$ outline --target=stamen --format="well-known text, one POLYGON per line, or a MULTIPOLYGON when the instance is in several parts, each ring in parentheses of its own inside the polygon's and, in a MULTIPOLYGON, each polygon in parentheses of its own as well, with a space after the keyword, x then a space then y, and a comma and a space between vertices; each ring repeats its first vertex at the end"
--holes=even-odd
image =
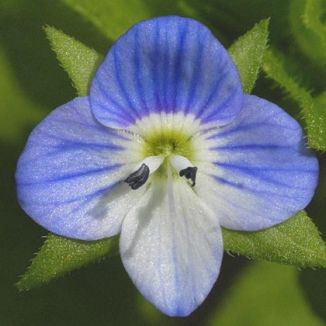
POLYGON ((149 176, 150 172, 149 167, 145 164, 143 163, 140 168, 136 171, 130 174, 126 180, 124 180, 133 190, 137 189, 143 185, 144 184, 145 184, 149 176))
POLYGON ((180 170, 179 174, 181 177, 184 176, 187 178, 185 179, 190 179, 192 182, 192 187, 194 187, 196 182, 197 167, 187 167, 186 169, 180 170))
POLYGON ((176 169, 180 176, 190 180, 192 181, 192 187, 195 186, 196 181, 197 167, 193 166, 191 162, 186 158, 180 155, 172 155, 170 163, 171 161, 172 166, 176 169))
POLYGON ((162 156, 149 156, 142 161, 128 177, 124 180, 133 190, 137 189, 146 183, 150 174, 154 172, 159 168, 162 163, 164 159, 162 156))

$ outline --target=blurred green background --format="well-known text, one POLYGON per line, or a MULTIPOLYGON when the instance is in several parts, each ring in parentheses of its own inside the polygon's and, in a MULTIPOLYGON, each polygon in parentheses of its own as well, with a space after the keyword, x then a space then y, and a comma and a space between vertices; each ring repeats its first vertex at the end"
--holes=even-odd
MULTIPOLYGON (((0 135, 1 157, 0 175, 1 179, 0 262, 0 326, 33 325, 148 325, 264 325, 326 325, 326 292, 325 271, 304 270, 300 271, 294 267, 262 262, 253 262, 240 257, 225 256, 220 276, 213 290, 203 305, 188 318, 169 318, 164 316, 144 300, 130 281, 118 257, 112 258, 74 272, 41 288, 19 293, 14 284, 27 267, 31 258, 41 245, 46 231, 30 220, 22 211, 16 201, 14 179, 16 161, 29 133, 38 121, 59 105, 75 97, 75 92, 66 74, 59 66, 42 29, 45 24, 52 25, 104 54, 115 39, 132 24, 141 19, 168 14, 175 14, 194 17, 210 27, 226 47, 261 19, 271 17, 270 44, 289 58, 300 82, 317 95, 325 86, 325 65, 309 55, 292 34, 290 16, 290 1, 280 0, 216 0, 200 1, 144 0, 100 1, 0 0, 0 135)), ((253 92, 281 105, 295 115, 299 112, 295 104, 280 91, 273 83, 262 76, 253 92)), ((321 230, 326 233, 324 215, 326 189, 319 187, 317 195, 307 210, 321 230)), ((325 185, 325 157, 320 156, 323 180, 321 184, 325 185)))

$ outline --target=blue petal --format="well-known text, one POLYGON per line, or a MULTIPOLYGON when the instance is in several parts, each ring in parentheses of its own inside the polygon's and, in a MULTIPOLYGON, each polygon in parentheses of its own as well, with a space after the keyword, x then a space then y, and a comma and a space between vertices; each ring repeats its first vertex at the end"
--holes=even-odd
POLYGON ((223 245, 221 231, 218 220, 215 215, 194 193, 187 183, 181 180, 175 180, 167 186, 165 182, 158 182, 154 183, 135 208, 130 211, 123 222, 120 239, 120 251, 123 263, 134 283, 147 300, 151 302, 164 313, 171 316, 187 316, 205 299, 215 282, 218 276, 223 254, 223 245))
POLYGON ((132 159, 132 155, 127 150, 130 143, 130 136, 119 134, 99 124, 93 117, 90 111, 88 97, 76 99, 56 109, 34 129, 19 160, 16 175, 18 197, 22 207, 35 221, 54 233, 69 237, 90 240, 97 239, 113 235, 120 231, 121 222, 134 200, 138 200, 139 192, 130 191, 127 185, 119 183, 131 171, 127 163, 132 159))
POLYGON ((115 128, 125 128, 131 125, 137 120, 152 113, 161 113, 180 112, 192 114, 204 123, 212 123, 216 125, 224 124, 233 119, 240 110, 243 96, 241 85, 237 70, 223 46, 219 43, 205 26, 191 19, 172 16, 157 18, 140 22, 134 26, 115 43, 97 72, 92 84, 90 95, 92 109, 97 119, 105 125, 115 128))
POLYGON ((243 230, 257 230, 272 226, 285 220, 306 206, 310 201, 314 193, 318 179, 318 162, 313 153, 307 150, 304 145, 304 139, 300 125, 279 107, 267 101, 254 96, 245 96, 244 107, 239 117, 229 125, 206 135, 207 141, 211 144, 210 148, 213 164, 209 165, 197 176, 197 192, 218 214, 222 226, 232 229, 243 230))

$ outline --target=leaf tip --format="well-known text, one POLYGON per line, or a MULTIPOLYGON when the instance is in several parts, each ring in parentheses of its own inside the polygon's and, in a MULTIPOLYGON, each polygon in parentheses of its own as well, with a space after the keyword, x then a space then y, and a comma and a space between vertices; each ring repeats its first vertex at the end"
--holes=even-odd
POLYGON ((61 33, 62 32, 53 26, 46 24, 42 26, 42 28, 45 33, 47 38, 50 42, 52 45, 53 39, 61 33))

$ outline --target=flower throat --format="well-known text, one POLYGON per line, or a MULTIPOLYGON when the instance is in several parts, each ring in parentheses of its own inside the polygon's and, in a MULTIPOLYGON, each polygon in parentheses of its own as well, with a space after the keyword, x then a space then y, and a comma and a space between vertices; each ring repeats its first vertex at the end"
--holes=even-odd
POLYGON ((154 132, 143 137, 143 151, 142 155, 144 159, 130 175, 124 180, 133 189, 137 189, 144 184, 145 184, 150 174, 155 173, 152 177, 159 178, 167 178, 168 174, 168 170, 171 166, 175 169, 171 169, 173 177, 184 177, 190 181, 192 186, 194 186, 197 172, 197 167, 194 167, 190 161, 194 159, 194 151, 192 143, 192 136, 184 133, 178 130, 167 129, 154 132))

